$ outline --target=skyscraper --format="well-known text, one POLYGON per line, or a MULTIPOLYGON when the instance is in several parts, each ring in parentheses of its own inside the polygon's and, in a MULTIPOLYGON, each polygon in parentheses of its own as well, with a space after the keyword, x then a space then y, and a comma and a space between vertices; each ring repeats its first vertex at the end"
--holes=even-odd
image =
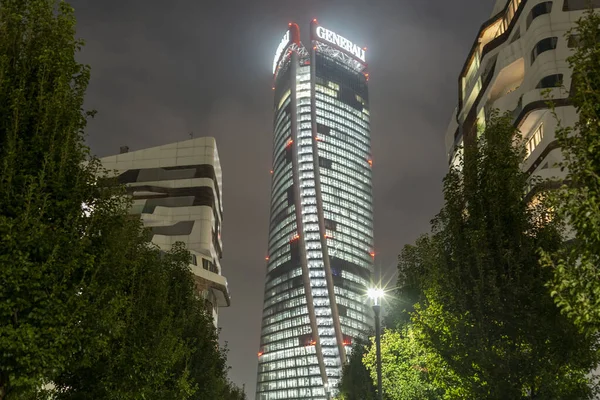
POLYGON ((369 104, 366 66, 366 50, 313 20, 311 24, 311 45, 307 48, 301 44, 299 26, 290 24, 277 50, 273 64, 274 84, 274 127, 271 208, 264 304, 259 360, 257 399, 327 399, 338 384, 346 355, 354 339, 364 336, 374 322, 365 295, 373 270, 373 212, 369 104))

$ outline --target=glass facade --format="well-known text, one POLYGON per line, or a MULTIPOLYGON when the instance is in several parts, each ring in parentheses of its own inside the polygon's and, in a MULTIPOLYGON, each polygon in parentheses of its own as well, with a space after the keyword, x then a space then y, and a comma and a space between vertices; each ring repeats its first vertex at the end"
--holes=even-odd
POLYGON ((283 54, 275 75, 273 161, 271 199, 271 212, 264 302, 256 400, 285 399, 327 399, 326 388, 333 394, 341 376, 341 369, 354 338, 364 337, 374 322, 365 294, 373 271, 373 223, 370 130, 367 75, 353 63, 344 62, 348 57, 336 57, 339 51, 321 43, 314 45, 311 52, 300 46, 283 54))

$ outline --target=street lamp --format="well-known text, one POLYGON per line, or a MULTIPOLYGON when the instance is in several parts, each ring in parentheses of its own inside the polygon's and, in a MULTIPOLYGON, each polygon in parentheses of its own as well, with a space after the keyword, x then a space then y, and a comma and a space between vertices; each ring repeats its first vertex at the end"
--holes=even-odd
POLYGON ((382 392, 382 375, 381 368, 382 370, 381 359, 381 338, 380 315, 380 301, 384 296, 384 290, 380 288, 369 288, 367 293, 369 298, 373 299, 373 308, 375 315, 376 344, 376 357, 377 361, 376 365, 377 371, 377 377, 378 399, 381 400, 383 399, 382 392))

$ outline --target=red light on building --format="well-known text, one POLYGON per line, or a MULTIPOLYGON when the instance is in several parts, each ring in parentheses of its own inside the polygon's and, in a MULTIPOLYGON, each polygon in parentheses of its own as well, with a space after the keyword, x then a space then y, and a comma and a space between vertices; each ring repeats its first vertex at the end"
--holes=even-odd
POLYGON ((315 140, 318 141, 322 141, 322 139, 321 138, 317 136, 316 138, 315 136, 315 140))
POLYGON ((265 256, 265 260, 268 261, 270 261, 268 260, 270 259, 268 255, 266 258, 265 256))
POLYGON ((370 255, 371 257, 375 257, 375 252, 371 252, 370 255))
POLYGON ((373 166, 373 162, 370 158, 368 161, 368 162, 370 166, 373 166))
POLYGON ((289 139, 286 145, 286 148, 291 146, 293 144, 293 140, 291 139, 289 139))
POLYGON ((291 240, 290 242, 292 242, 299 239, 299 235, 296 234, 291 240))
POLYGON ((258 352, 258 357, 261 357, 264 353, 265 352, 258 352))
POLYGON ((316 17, 314 20, 313 18, 313 22, 317 22, 317 21, 316 17))
POLYGON ((275 172, 272 170, 270 170, 270 174, 273 174, 275 172))

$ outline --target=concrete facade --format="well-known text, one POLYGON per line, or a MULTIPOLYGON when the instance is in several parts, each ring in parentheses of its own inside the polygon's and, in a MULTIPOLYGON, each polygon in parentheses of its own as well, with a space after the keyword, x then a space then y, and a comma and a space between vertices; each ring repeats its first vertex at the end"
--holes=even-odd
MULTIPOLYGON (((461 152, 460 147, 483 127, 491 109, 512 113, 515 126, 519 129, 527 147, 527 157, 522 168, 532 176, 563 178, 564 174, 556 164, 563 159, 555 138, 557 122, 548 107, 544 92, 548 90, 556 105, 556 112, 563 125, 571 127, 577 120, 576 110, 569 104, 569 91, 571 87, 571 73, 566 60, 572 53, 575 40, 566 36, 568 30, 574 27, 575 21, 583 16, 588 4, 588 0, 559 0, 551 1, 529 0, 496 0, 492 17, 482 25, 459 77, 458 107, 453 114, 445 136, 448 164, 454 163, 461 152), (555 87, 562 82, 562 88, 555 87)), ((591 6, 600 7, 600 1, 594 0, 591 6)))
POLYGON ((117 175, 120 182, 126 185, 127 191, 133 198, 132 214, 139 214, 145 226, 151 229, 153 242, 162 250, 169 251, 175 242, 183 242, 192 255, 191 269, 195 277, 198 290, 205 300, 206 307, 217 325, 219 307, 226 307, 230 305, 230 297, 226 278, 222 274, 221 264, 222 252, 221 230, 223 214, 222 197, 222 173, 215 138, 204 137, 130 152, 124 147, 121 154, 101 158, 103 166, 117 175))

